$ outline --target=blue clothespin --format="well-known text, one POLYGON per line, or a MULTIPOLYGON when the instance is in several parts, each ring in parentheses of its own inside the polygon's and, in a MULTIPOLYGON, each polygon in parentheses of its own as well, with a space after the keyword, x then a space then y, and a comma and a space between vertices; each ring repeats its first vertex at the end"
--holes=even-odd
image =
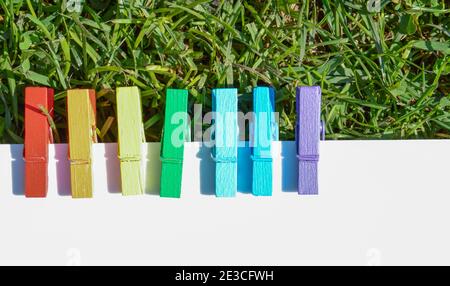
POLYGON ((233 88, 217 88, 212 91, 213 124, 215 129, 213 134, 215 142, 212 152, 213 159, 216 163, 215 170, 215 189, 217 197, 235 197, 237 189, 237 161, 238 141, 237 102, 237 89, 233 88))
POLYGON ((278 140, 278 127, 276 123, 275 113, 275 89, 268 87, 257 87, 253 89, 253 104, 254 120, 250 127, 251 136, 250 140, 252 149, 253 172, 252 181, 252 191, 255 196, 272 196, 272 164, 271 143, 278 140))
POLYGON ((297 155, 299 162, 298 189, 299 194, 304 195, 311 195, 318 194, 318 173, 317 169, 319 158, 319 140, 324 138, 324 126, 320 119, 321 107, 321 89, 317 86, 311 87, 298 87, 296 95, 297 120, 296 125, 296 133, 297 155))

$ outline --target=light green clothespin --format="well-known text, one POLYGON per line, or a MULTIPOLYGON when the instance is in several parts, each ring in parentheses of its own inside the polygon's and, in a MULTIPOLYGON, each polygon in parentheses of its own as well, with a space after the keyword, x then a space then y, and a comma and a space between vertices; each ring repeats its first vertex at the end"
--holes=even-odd
POLYGON ((116 91, 117 115, 118 119, 118 155, 120 162, 121 177, 122 195, 138 195, 143 194, 143 184, 141 172, 141 143, 145 142, 145 137, 143 129, 142 112, 141 102, 139 89, 135 86, 131 87, 118 87, 116 91))

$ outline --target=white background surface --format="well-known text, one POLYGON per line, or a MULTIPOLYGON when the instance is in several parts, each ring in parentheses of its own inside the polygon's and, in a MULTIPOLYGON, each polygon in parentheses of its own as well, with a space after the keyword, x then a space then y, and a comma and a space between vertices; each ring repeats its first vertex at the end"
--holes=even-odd
MULTIPOLYGON (((209 158, 209 150, 196 143, 188 143, 185 148, 182 198, 178 200, 161 198, 151 194, 134 197, 124 197, 119 193, 120 179, 115 144, 96 144, 94 150, 95 191, 93 199, 74 200, 70 196, 69 168, 66 145, 50 146, 49 181, 49 193, 47 199, 26 199, 23 195, 23 166, 21 145, 0 145, 0 169, 1 173, 0 198, 0 264, 65 265, 319 265, 407 265, 450 264, 450 182, 449 178, 450 140, 428 141, 321 141, 319 173, 320 196, 299 196, 295 193, 297 172, 294 142, 277 142, 274 148, 274 196, 267 198, 254 197, 249 193, 251 183, 249 149, 241 149, 239 159, 239 195, 232 199, 219 199, 212 196, 214 164, 209 158)), ((150 194, 159 190, 159 143, 142 145, 149 159, 143 164, 146 169, 146 188, 150 194)))

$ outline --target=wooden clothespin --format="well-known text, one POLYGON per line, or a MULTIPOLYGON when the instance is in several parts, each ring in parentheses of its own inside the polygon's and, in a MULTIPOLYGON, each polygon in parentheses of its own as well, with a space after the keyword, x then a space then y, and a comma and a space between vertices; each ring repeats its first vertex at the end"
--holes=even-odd
POLYGON ((25 111, 24 115, 25 123, 24 157, 25 165, 25 197, 46 197, 48 189, 48 144, 53 143, 53 139, 48 117, 53 117, 54 95, 53 89, 45 87, 27 87, 25 90, 25 111))
POLYGON ((91 198, 93 194, 92 159, 91 160, 92 144, 97 142, 95 113, 96 115, 96 98, 95 91, 91 89, 75 89, 67 91, 68 135, 69 133, 69 151, 71 182, 71 192, 73 198, 91 198))
POLYGON ((272 161, 271 146, 273 140, 278 141, 278 129, 275 117, 275 92, 273 88, 267 87, 257 87, 253 89, 253 103, 254 121, 250 128, 251 136, 252 158, 253 163, 252 178, 252 191, 255 196, 272 196, 272 161))
POLYGON ((121 177, 122 195, 138 195, 143 194, 143 184, 141 170, 141 146, 145 139, 142 117, 142 109, 139 89, 135 86, 131 87, 120 87, 116 89, 117 105, 118 129, 118 155, 120 162, 121 177))
POLYGON ((215 163, 215 191, 217 197, 235 197, 237 190, 237 164, 238 142, 238 133, 237 110, 238 101, 237 98, 237 89, 233 88, 218 88, 212 90, 212 100, 214 131, 214 138, 215 144, 212 151, 212 156, 215 163))
POLYGON ((321 89, 317 86, 311 87, 298 87, 296 95, 297 120, 296 125, 296 133, 297 155, 299 163, 298 188, 299 194, 306 195, 311 195, 318 194, 318 172, 317 168, 319 159, 319 141, 323 135, 324 129, 320 119, 321 109, 321 89))
POLYGON ((160 197, 166 197, 179 198, 181 194, 182 173, 184 150, 184 142, 190 141, 190 129, 187 112, 188 96, 188 91, 179 89, 168 89, 166 92, 166 99, 165 116, 163 134, 161 142, 161 152, 160 156, 162 164, 161 179, 161 186, 160 197))

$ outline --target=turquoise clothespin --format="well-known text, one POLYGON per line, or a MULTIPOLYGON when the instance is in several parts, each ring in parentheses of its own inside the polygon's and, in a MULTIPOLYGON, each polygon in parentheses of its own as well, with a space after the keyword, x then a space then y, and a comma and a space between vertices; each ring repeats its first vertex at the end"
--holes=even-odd
POLYGON ((252 191, 255 196, 272 196, 272 158, 271 149, 272 141, 278 141, 278 127, 276 123, 275 113, 275 90, 270 87, 257 87, 253 89, 253 104, 254 120, 250 127, 251 133, 251 138, 250 138, 252 150, 253 171, 252 180, 252 191))
POLYGON ((212 156, 215 162, 215 191, 217 197, 235 197, 237 189, 237 162, 238 140, 237 103, 237 88, 218 88, 212 90, 213 125, 215 129, 212 138, 215 142, 212 152, 212 156))

